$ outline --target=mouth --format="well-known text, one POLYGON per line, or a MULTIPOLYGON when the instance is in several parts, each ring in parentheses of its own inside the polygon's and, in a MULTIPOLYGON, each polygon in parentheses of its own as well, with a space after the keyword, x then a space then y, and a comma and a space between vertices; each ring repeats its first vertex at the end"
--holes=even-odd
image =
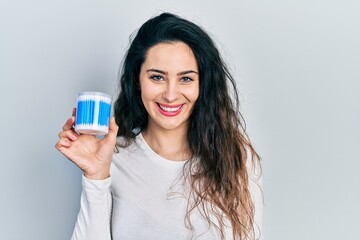
POLYGON ((166 105, 158 103, 157 102, 158 109, 160 113, 166 116, 174 116, 178 115, 181 111, 184 104, 176 105, 166 105))

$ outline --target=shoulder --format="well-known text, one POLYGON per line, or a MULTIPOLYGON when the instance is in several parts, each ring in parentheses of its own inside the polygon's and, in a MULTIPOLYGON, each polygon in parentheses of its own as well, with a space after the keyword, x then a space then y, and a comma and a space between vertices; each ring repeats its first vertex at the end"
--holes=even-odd
POLYGON ((136 146, 135 140, 131 142, 130 142, 123 137, 122 136, 118 136, 117 139, 114 152, 113 155, 113 161, 117 161, 120 159, 124 159, 123 157, 124 155, 128 156, 130 152, 134 151, 134 149, 136 146))

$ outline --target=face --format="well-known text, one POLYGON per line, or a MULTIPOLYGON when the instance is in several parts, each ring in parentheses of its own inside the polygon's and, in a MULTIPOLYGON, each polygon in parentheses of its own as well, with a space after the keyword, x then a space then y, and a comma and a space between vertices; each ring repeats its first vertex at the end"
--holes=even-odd
POLYGON ((173 42, 171 43, 160 43, 150 48, 147 52, 145 61, 141 67, 140 76, 140 84, 142 101, 149 115, 148 128, 154 129, 171 130, 180 130, 187 131, 188 120, 199 94, 199 78, 197 62, 189 46, 181 42, 173 42))

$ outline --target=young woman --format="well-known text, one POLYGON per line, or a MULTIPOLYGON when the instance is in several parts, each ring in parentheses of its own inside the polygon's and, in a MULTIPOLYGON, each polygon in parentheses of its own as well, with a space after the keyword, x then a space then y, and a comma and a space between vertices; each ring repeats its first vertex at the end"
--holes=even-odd
POLYGON ((93 136, 77 134, 73 129, 75 115, 68 120, 59 134, 60 139, 56 145, 57 149, 78 166, 83 172, 81 206, 72 239, 98 240, 103 239, 207 239, 260 239, 262 203, 260 184, 261 179, 259 158, 247 137, 238 108, 238 100, 235 83, 212 40, 200 27, 189 21, 168 13, 164 13, 144 23, 133 40, 125 58, 120 82, 121 91, 114 105, 114 117, 110 121, 110 132, 102 141, 93 136))

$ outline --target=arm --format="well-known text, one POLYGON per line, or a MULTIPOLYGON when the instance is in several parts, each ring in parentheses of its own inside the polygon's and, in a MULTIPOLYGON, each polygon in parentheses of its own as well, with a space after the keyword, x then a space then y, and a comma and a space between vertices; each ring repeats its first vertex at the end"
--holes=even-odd
POLYGON ((106 179, 102 180, 91 180, 83 176, 82 179, 82 183, 83 189, 81 197, 80 209, 74 231, 71 240, 111 240, 111 235, 110 226, 112 206, 112 198, 110 190, 111 179, 110 177, 106 179))
POLYGON ((76 225, 72 239, 77 240, 96 240, 111 239, 110 227, 111 209, 112 200, 110 190, 110 167, 114 149, 116 142, 116 137, 118 128, 113 117, 110 121, 109 134, 101 140, 95 136, 78 134, 74 131, 73 126, 75 122, 75 109, 72 117, 68 119, 59 135, 59 140, 55 146, 61 153, 80 168, 83 172, 83 190, 81 198, 81 206, 76 225))

